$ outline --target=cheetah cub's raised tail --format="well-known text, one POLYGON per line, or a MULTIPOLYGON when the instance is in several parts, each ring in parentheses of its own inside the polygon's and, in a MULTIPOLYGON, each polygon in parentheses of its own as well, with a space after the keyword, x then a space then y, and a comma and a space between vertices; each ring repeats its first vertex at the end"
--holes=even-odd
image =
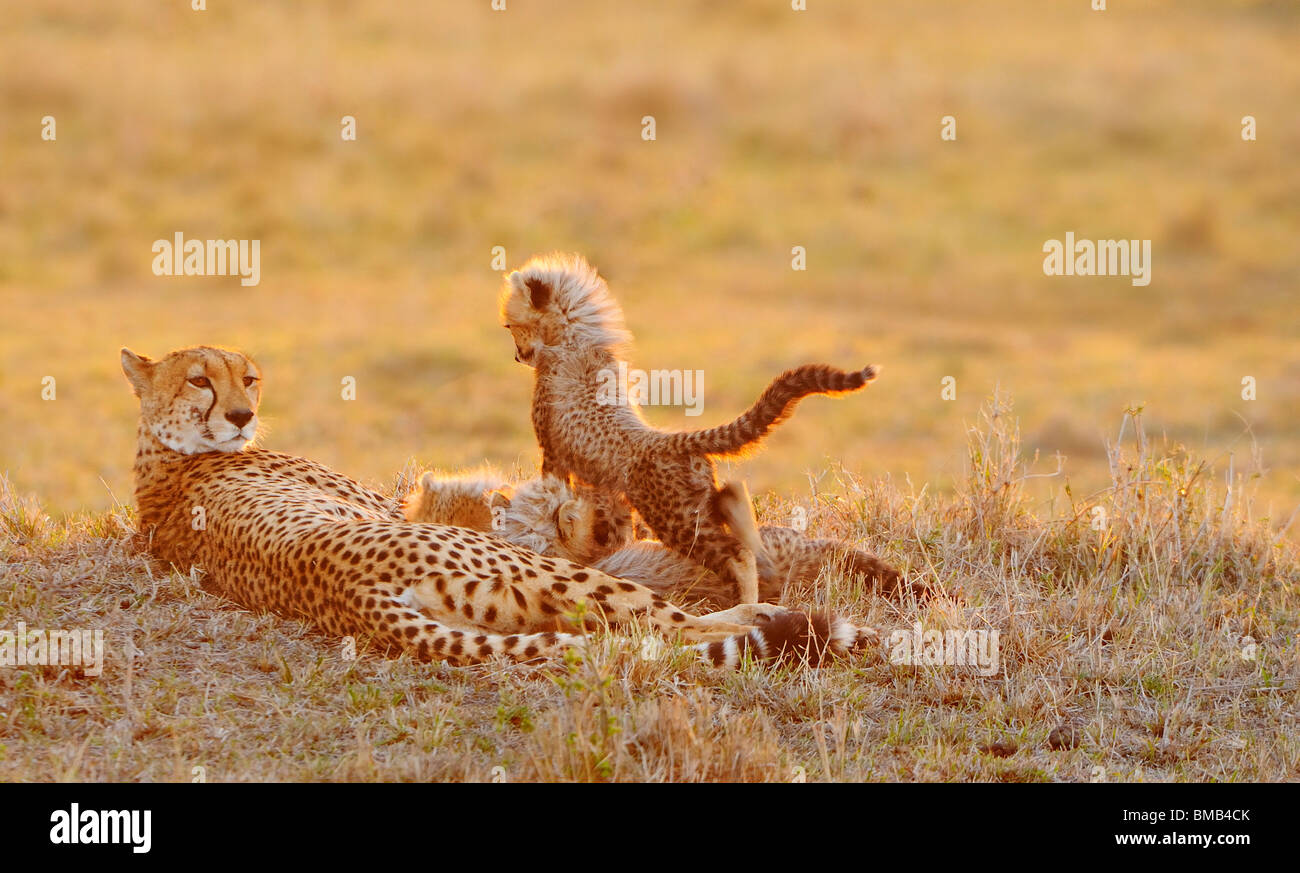
POLYGON ((880 371, 879 365, 869 365, 858 371, 846 371, 823 364, 808 364, 785 371, 773 380, 750 409, 728 424, 705 430, 665 434, 673 451, 696 455, 726 456, 742 453, 756 444, 778 424, 790 417, 800 400, 814 394, 837 395, 859 390, 876 379, 880 371))
POLYGON ((718 486, 714 457, 737 454, 754 445, 810 394, 840 394, 860 389, 878 375, 875 365, 849 372, 821 364, 804 365, 776 377, 749 411, 728 424, 706 430, 682 433, 659 430, 646 422, 634 400, 609 387, 625 367, 624 347, 631 341, 620 309, 603 278, 579 255, 554 254, 534 258, 508 276, 501 297, 501 314, 515 342, 515 359, 536 369, 531 418, 542 454, 542 472, 567 481, 570 477, 625 497, 664 545, 710 570, 732 587, 741 604, 759 601, 758 552, 731 529, 718 504, 726 497, 718 486))

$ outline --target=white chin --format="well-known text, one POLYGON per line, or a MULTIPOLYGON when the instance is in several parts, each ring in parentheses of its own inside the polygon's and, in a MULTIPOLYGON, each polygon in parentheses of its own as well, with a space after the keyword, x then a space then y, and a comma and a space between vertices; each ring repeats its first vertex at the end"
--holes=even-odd
POLYGON ((221 452, 238 452, 250 441, 242 436, 237 436, 225 440, 214 443, 214 450, 221 452))

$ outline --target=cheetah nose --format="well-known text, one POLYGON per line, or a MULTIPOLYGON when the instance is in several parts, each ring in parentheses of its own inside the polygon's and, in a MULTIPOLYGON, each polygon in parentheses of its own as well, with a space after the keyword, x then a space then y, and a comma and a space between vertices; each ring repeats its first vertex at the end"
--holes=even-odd
POLYGON ((253 411, 246 409, 228 411, 224 417, 230 422, 234 424, 241 429, 253 418, 253 411))

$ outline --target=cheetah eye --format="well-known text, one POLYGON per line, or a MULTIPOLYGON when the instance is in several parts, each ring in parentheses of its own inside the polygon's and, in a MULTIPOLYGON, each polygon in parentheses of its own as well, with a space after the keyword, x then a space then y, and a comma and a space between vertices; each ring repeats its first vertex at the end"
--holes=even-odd
POLYGON ((244 387, 249 387, 259 380, 259 378, 254 376, 245 376, 243 380, 244 387))
POLYGON ((200 388, 207 388, 211 386, 210 380, 207 377, 201 376, 189 378, 188 382, 193 385, 200 388))

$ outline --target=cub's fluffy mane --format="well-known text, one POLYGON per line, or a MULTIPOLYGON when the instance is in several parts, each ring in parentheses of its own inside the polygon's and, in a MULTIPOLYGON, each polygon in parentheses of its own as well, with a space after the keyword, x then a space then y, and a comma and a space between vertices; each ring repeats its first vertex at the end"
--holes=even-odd
POLYGON ((595 346, 617 351, 624 350, 631 340, 621 308, 611 295, 605 281, 581 255, 556 252, 534 257, 508 276, 501 298, 502 317, 508 322, 515 318, 514 305, 525 304, 530 310, 533 290, 543 286, 549 289, 549 306, 558 311, 567 323, 566 342, 595 346))
POLYGON ((541 554, 549 554, 560 540, 560 533, 556 521, 557 513, 562 505, 574 497, 566 483, 556 477, 544 476, 518 485, 510 499, 510 510, 500 516, 499 534, 509 540, 541 554))

